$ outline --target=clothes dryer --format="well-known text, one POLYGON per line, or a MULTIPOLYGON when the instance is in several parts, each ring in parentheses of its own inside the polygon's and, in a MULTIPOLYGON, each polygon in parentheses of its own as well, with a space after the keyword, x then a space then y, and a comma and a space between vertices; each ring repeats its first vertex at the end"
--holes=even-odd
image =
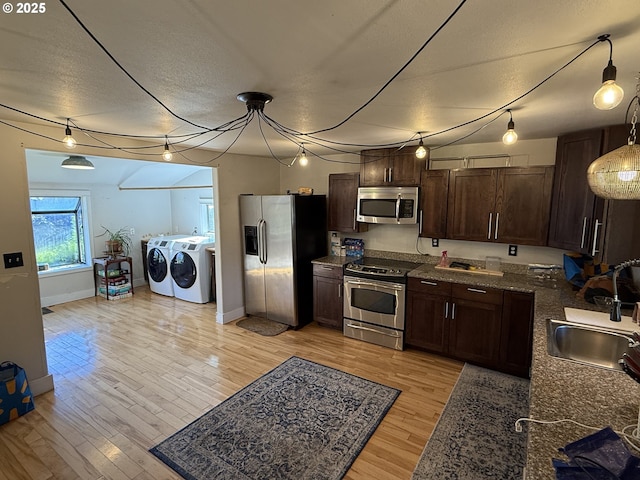
POLYGON ((211 296, 211 255, 207 248, 216 246, 209 237, 203 236, 194 236, 176 240, 172 242, 170 269, 173 285, 174 297, 195 303, 209 303, 211 296))
POLYGON ((173 282, 169 270, 169 265, 171 258, 171 245, 174 239, 186 238, 185 235, 172 235, 168 236, 160 236, 149 239, 147 246, 147 269, 149 285, 152 292, 168 296, 174 296, 173 289, 173 282))

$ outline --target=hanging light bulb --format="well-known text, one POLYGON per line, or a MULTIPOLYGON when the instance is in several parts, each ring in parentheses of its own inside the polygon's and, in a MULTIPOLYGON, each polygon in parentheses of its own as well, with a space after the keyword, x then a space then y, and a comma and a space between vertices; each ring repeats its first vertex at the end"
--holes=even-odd
MULTIPOLYGON (((421 135, 419 145, 415 152, 415 154, 416 158, 420 159, 424 159, 427 155, 427 151, 423 144, 423 140, 421 135)), ((422 132, 418 132, 419 135, 422 132)))
POLYGON ((614 108, 620 104, 624 96, 624 92, 622 88, 615 83, 617 70, 615 66, 612 63, 612 43, 609 39, 609 34, 598 37, 599 41, 608 41, 610 48, 610 57, 607 65, 603 71, 602 78, 602 86, 595 92, 593 99, 593 103, 595 107, 601 110, 609 110, 614 108))
POLYGON ((71 130, 69 126, 69 118, 67 118, 67 124, 65 130, 65 135, 62 141, 64 143, 65 147, 69 149, 73 149, 75 148, 77 143, 75 139, 73 138, 71 130))
POLYGON ((598 196, 606 199, 629 200, 640 200, 640 145, 636 145, 636 125, 638 118, 638 108, 640 104, 640 73, 636 89, 636 95, 633 100, 636 104, 632 118, 630 133, 627 144, 600 157, 590 164, 587 170, 587 180, 592 191, 598 196))
POLYGON ((308 160, 305 149, 303 143, 302 146, 302 151, 299 157, 299 164, 304 167, 305 166, 307 166, 309 161, 308 160))
POLYGON ((172 154, 170 150, 169 151, 168 140, 166 136, 165 137, 165 143, 164 150, 162 156, 165 161, 171 161, 172 159, 172 154))
POLYGON ((506 111, 508 111, 510 115, 510 119, 508 123, 507 130, 503 136, 502 140, 505 145, 512 145, 516 143, 518 136, 514 129, 514 123, 512 117, 511 111, 510 109, 506 111))

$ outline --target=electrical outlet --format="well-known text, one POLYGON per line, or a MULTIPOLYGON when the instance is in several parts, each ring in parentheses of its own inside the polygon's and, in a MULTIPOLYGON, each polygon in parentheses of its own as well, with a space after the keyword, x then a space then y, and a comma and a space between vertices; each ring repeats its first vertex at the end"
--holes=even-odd
POLYGON ((509 245, 508 250, 508 255, 511 256, 517 256, 517 252, 518 248, 517 245, 509 245))
POLYGON ((131 227, 133 228, 130 228, 130 235, 133 235, 131 236, 135 235, 135 228, 131 227))
POLYGON ((17 252, 13 253, 7 253, 3 254, 4 260, 4 265, 5 269, 11 268, 20 267, 24 265, 22 252, 17 252))
POLYGON ((438 247, 439 245, 439 239, 437 238, 432 238, 432 247, 438 247))

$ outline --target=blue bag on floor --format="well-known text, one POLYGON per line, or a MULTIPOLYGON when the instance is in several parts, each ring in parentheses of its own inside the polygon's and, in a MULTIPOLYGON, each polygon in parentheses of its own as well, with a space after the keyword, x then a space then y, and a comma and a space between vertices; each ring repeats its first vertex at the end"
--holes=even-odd
POLYGON ((11 362, 4 362, 0 364, 0 425, 8 422, 34 409, 33 399, 24 369, 17 365, 11 362))

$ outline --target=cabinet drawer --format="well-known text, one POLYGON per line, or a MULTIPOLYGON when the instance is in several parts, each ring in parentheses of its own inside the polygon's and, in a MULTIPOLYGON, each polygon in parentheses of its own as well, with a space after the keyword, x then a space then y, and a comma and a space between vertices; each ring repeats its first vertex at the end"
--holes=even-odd
POLYGON ((452 284, 452 297, 460 299, 464 299, 479 302, 499 305, 503 303, 503 290, 499 289, 480 286, 476 286, 460 284, 452 284))
POLYGON ((343 278, 343 270, 342 266, 336 266, 317 264, 313 264, 313 274, 319 276, 327 277, 332 278, 343 278))
POLYGON ((408 289, 414 291, 430 294, 449 296, 451 293, 452 284, 448 282, 436 280, 410 277, 408 279, 408 289))

